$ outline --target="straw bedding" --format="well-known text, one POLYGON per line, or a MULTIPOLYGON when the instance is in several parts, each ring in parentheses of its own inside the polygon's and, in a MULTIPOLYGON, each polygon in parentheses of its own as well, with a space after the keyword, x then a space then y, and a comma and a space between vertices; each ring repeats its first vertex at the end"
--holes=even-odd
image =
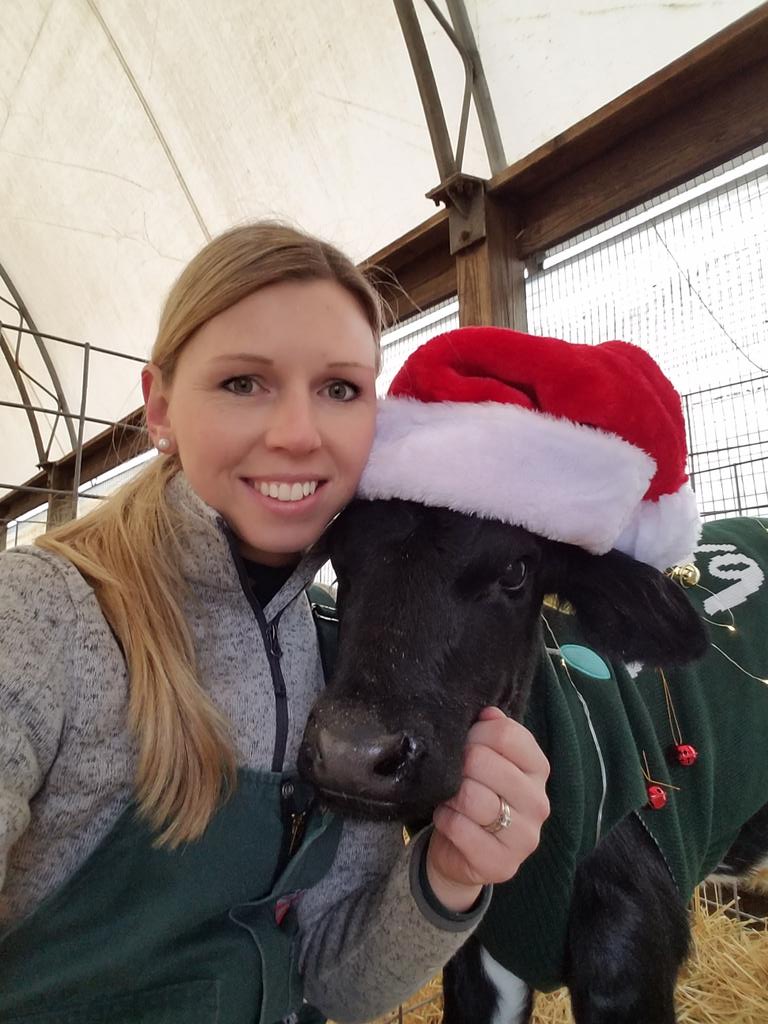
MULTIPOLYGON (((748 924, 734 917, 732 904, 706 903, 700 889, 694 896, 692 913, 694 952, 682 972, 677 989, 678 1024, 766 1024, 768 1020, 768 920, 758 920, 748 924)), ((380 1019, 377 1024, 402 1020, 407 1024, 441 1024, 441 1000, 440 979, 436 978, 403 1007, 402 1017, 396 1012, 380 1019)), ((532 1024, 573 1024, 567 991, 561 989, 550 994, 537 996, 532 1024)))

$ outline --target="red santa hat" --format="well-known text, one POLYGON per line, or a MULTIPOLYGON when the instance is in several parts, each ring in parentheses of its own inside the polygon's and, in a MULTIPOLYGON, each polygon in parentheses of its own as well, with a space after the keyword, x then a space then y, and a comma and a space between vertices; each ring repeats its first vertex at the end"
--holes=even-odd
POLYGON ((616 341, 594 345, 576 344, 495 327, 468 327, 448 332, 429 341, 408 358, 379 406, 375 443, 358 492, 367 499, 398 498, 509 522, 548 538, 577 545, 597 555, 616 548, 661 570, 691 557, 701 529, 694 495, 685 472, 686 440, 680 397, 649 354, 632 344, 616 341))

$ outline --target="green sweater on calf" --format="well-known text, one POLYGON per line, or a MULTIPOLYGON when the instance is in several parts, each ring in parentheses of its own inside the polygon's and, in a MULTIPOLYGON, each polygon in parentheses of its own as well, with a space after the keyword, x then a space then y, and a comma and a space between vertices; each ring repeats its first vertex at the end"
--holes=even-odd
POLYGON ((625 665, 594 656, 580 640, 577 617, 544 608, 545 618, 563 653, 553 652, 554 642, 545 625, 546 650, 542 649, 526 720, 551 762, 548 792, 552 810, 542 832, 542 843, 510 882, 495 888, 493 901, 476 935, 494 958, 533 987, 545 991, 561 986, 568 914, 576 867, 602 837, 629 814, 636 813, 658 845, 684 902, 689 899, 696 884, 720 864, 744 822, 768 802, 768 687, 763 680, 768 677, 768 532, 758 520, 734 519, 707 524, 695 557, 701 584, 685 592, 703 617, 727 627, 734 620, 736 632, 710 624, 711 649, 702 660, 664 673, 679 731, 668 711, 662 674, 655 666, 645 665, 633 676, 625 665), (676 741, 692 745, 698 754, 694 764, 682 765, 669 755, 676 741), (668 797, 660 809, 649 808, 646 772, 668 797), (604 797, 600 760, 590 729, 591 719, 607 775, 604 797))

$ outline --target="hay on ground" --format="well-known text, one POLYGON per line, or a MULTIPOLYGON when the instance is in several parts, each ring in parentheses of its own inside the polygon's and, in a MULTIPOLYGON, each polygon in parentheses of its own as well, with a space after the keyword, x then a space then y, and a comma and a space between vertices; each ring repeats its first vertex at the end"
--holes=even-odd
MULTIPOLYGON (((694 951, 681 974, 677 989, 677 1007, 679 1024, 766 1024, 768 1020, 768 921, 745 922, 735 916, 733 903, 712 904, 698 890, 694 898, 692 917, 694 951)), ((400 1014, 396 1011, 381 1018, 375 1024, 440 1024, 442 1016, 440 978, 435 978, 405 1005, 400 1014)), ((537 996, 532 1024, 573 1024, 567 991, 562 989, 549 994, 537 996)))

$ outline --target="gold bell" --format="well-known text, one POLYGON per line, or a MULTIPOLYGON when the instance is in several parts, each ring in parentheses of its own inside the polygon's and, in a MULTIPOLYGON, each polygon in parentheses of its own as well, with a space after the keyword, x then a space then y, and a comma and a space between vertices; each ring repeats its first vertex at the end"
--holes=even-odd
POLYGON ((694 587, 699 583, 701 576, 700 570, 692 563, 685 563, 672 567, 669 571, 669 576, 684 587, 694 587))

